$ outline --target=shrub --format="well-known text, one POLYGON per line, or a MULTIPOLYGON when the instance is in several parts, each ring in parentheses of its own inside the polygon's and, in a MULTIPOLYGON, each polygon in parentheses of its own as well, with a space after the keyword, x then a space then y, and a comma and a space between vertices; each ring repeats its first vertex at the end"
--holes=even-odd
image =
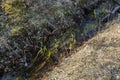
POLYGON ((0 64, 2 64, 0 68, 5 72, 11 72, 14 74, 19 73, 17 74, 22 74, 30 69, 33 69, 33 67, 40 64, 44 66, 43 63, 45 63, 49 60, 51 55, 54 55, 57 51, 57 46, 55 45, 61 44, 55 40, 59 40, 59 38, 58 37, 62 36, 61 34, 62 32, 60 31, 65 31, 61 28, 72 26, 70 25, 73 25, 73 21, 72 17, 74 6, 72 2, 73 1, 68 2, 59 0, 60 1, 48 0, 49 1, 43 0, 3 0, 2 3, 2 10, 4 13, 4 14, 0 16, 4 19, 5 16, 6 20, 2 20, 1 22, 5 28, 0 31, 3 35, 0 36, 1 39, 0 40, 1 41, 0 45, 0 59, 4 61, 2 62, 0 62, 0 64), (52 35, 51 35, 54 31, 58 31, 58 34, 52 35), (59 36, 57 37, 55 37, 57 35, 59 36))

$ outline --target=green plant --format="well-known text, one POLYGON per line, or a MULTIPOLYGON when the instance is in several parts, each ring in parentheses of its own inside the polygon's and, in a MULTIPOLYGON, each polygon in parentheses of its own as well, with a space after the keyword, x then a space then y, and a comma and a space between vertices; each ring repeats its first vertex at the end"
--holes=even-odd
POLYGON ((37 54, 33 60, 31 66, 32 66, 37 62, 39 61, 39 56, 40 57, 42 61, 40 61, 42 63, 38 64, 39 65, 37 69, 35 69, 35 72, 41 69, 50 58, 51 54, 52 54, 50 50, 46 48, 48 47, 44 46, 37 52, 37 54))
POLYGON ((107 12, 105 8, 101 7, 100 10, 99 14, 101 15, 99 16, 105 16, 107 12))
POLYGON ((73 35, 72 33, 69 40, 70 44, 69 42, 69 48, 70 50, 73 49, 74 46, 76 42, 75 37, 74 33, 73 35))
POLYGON ((94 18, 98 17, 97 16, 97 13, 95 9, 94 8, 93 15, 94 13, 94 18))
POLYGON ((6 16, 7 14, 9 18, 14 22, 19 22, 21 19, 21 15, 25 10, 26 9, 25 2, 24 0, 3 0, 2 3, 1 7, 2 5, 2 10, 3 10, 6 16))
POLYGON ((12 36, 18 36, 19 35, 22 28, 20 27, 16 27, 11 30, 12 36))

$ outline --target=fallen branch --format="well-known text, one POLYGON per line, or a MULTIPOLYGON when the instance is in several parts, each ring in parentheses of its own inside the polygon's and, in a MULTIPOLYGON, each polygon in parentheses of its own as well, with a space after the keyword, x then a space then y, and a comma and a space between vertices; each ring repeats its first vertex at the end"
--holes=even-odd
POLYGON ((120 6, 116 6, 118 7, 115 7, 111 13, 112 14, 117 14, 115 13, 120 12, 120 6))
POLYGON ((112 13, 110 13, 104 17, 102 18, 101 23, 103 23, 107 22, 113 18, 113 16, 114 16, 118 13, 120 12, 120 6, 118 6, 114 8, 111 12, 112 13))

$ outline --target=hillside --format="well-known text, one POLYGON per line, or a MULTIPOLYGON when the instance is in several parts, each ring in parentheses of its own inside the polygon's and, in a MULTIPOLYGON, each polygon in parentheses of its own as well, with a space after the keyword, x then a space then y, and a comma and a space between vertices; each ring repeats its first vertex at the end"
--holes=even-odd
MULTIPOLYGON (((37 80, 33 77, 39 77, 38 80, 47 73, 55 65, 60 65, 57 67, 55 67, 48 77, 43 77, 45 80, 51 79, 49 76, 55 77, 53 75, 58 73, 60 68, 64 69, 65 73, 58 74, 59 79, 61 79, 62 75, 72 75, 74 79, 74 75, 80 78, 89 74, 85 70, 94 69, 99 69, 99 65, 102 67, 108 63, 102 63, 101 61, 105 62, 104 60, 106 57, 113 61, 114 53, 112 57, 106 55, 112 55, 111 52, 114 52, 110 46, 107 50, 108 45, 115 45, 110 40, 119 38, 119 35, 115 34, 110 34, 109 30, 107 31, 105 29, 105 25, 113 20, 120 12, 120 0, 0 0, 0 80, 26 80, 24 79, 31 80, 37 80), (108 52, 110 47, 111 50, 109 54, 101 54, 108 52), (95 59, 103 57, 103 59, 95 59), (75 71, 80 71, 80 75, 79 73, 75 71), (100 36, 103 35, 104 39, 100 36), (77 67, 81 65, 81 68, 77 67), (74 51, 79 51, 77 53, 74 51), (100 31, 105 30, 104 32, 100 31), (107 35, 105 34, 109 34, 109 36, 107 35)), ((110 31, 119 30, 115 25, 120 25, 116 22, 120 20, 116 20, 114 24, 115 28, 110 30, 110 31)), ((97 76, 97 73, 92 75, 94 78, 94 75, 97 76)), ((110 23, 111 27, 114 26, 110 23)), ((117 50, 116 46, 113 47, 117 50)), ((118 53, 115 61, 117 57, 119 58, 118 53)), ((63 77, 65 79, 69 79, 64 77, 63 77)), ((99 73, 102 74, 102 71, 99 73)))
MULTIPOLYGON (((70 57, 66 58, 65 59, 60 65, 56 67, 51 71, 46 74, 46 76, 44 76, 42 80, 120 80, 120 22, 120 17, 119 19, 114 21, 106 25, 110 27, 111 28, 105 29, 107 30, 102 31, 96 35, 96 36, 89 40, 82 46, 80 47, 78 52, 70 57)), ((37 80, 40 80, 38 77, 37 80)))

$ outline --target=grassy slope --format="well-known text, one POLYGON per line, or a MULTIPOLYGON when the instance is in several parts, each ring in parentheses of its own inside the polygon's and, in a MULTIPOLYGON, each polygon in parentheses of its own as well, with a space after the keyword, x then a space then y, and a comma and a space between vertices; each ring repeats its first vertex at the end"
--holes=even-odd
MULTIPOLYGON (((43 79, 44 80, 115 80, 120 80, 120 23, 119 23, 120 21, 119 19, 114 21, 106 26, 110 26, 110 28, 106 29, 107 30, 101 32, 87 42, 82 46, 80 47, 78 52, 70 57, 65 59, 58 67, 56 67, 51 71, 47 73, 47 78, 45 75, 43 79)), ((39 78, 36 80, 40 80, 39 78)))

